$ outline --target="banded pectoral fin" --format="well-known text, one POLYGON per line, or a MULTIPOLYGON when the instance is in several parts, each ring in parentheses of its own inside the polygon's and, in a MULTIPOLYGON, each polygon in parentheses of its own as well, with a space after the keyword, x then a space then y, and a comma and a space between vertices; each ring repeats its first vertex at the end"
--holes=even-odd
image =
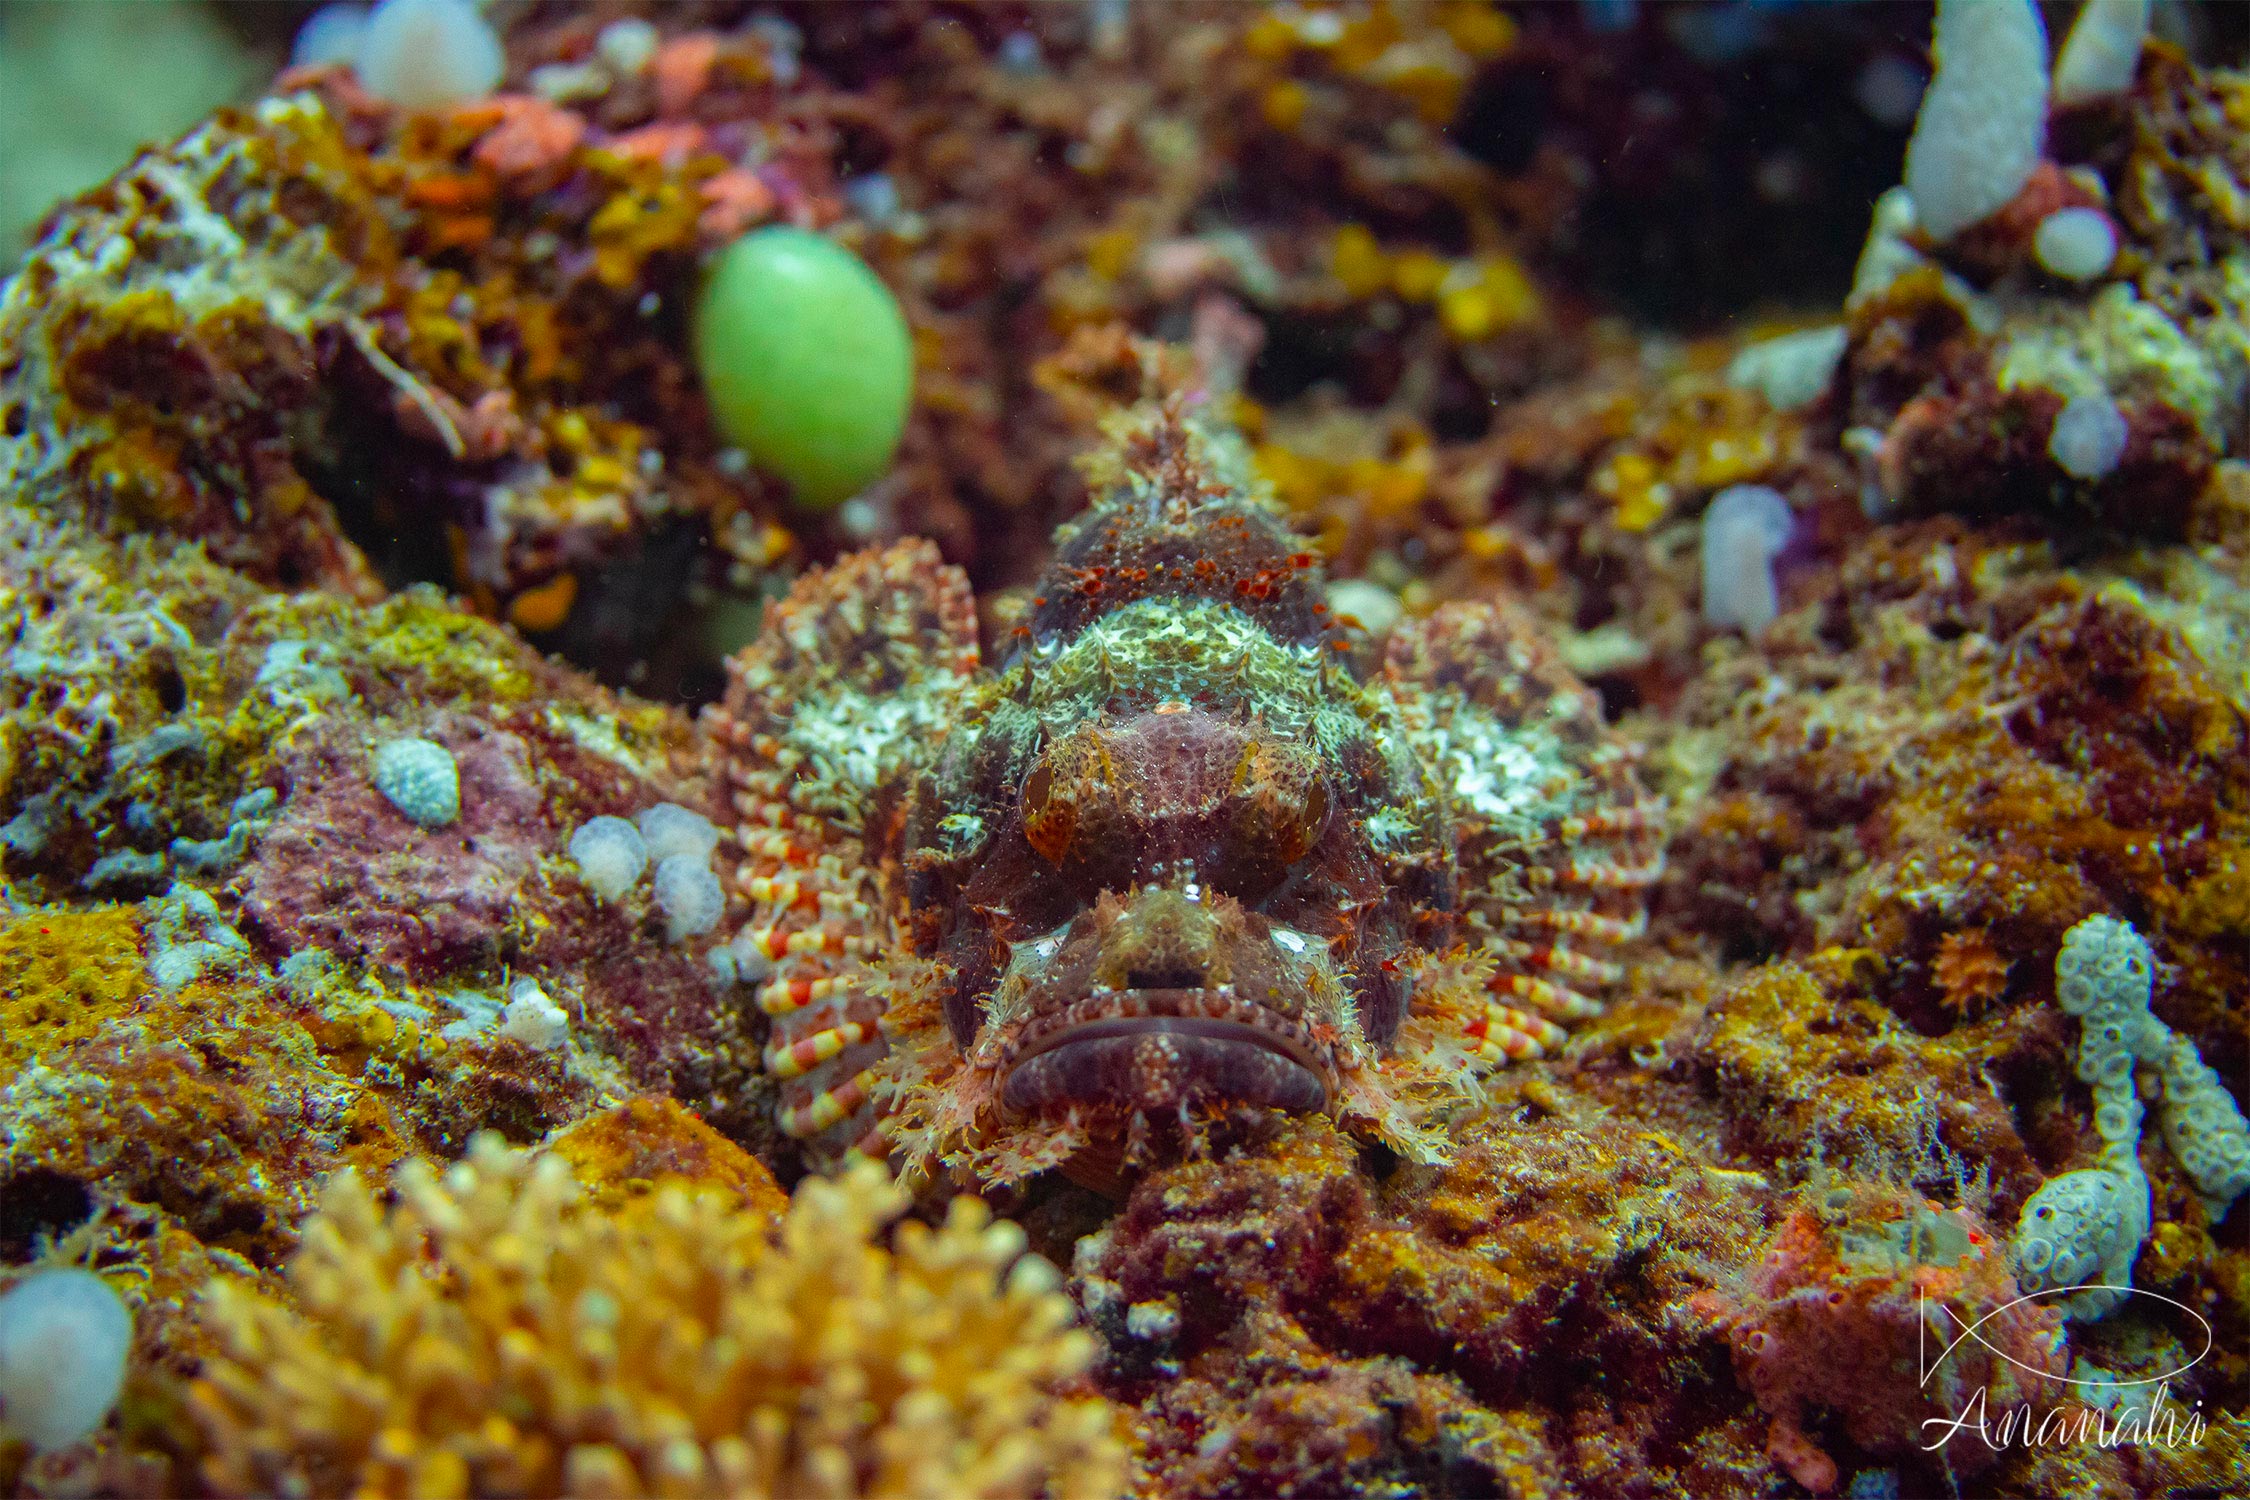
POLYGON ((1399 963, 1410 995, 1404 1019, 1387 1050, 1360 1048, 1344 1071, 1338 1113, 1347 1124, 1380 1140, 1411 1162, 1436 1163, 1449 1155, 1447 1124, 1460 1110, 1484 1099, 1479 1077, 1505 1055, 1491 1051, 1497 1031, 1488 989, 1492 966, 1481 954, 1458 948, 1445 955, 1419 953, 1399 963))
POLYGON ((872 807, 910 783, 949 729, 960 721, 981 662, 974 603, 965 574, 942 562, 933 543, 911 540, 854 554, 798 580, 785 598, 768 605, 762 634, 729 661, 726 698, 707 713, 706 725, 725 753, 745 819, 754 823, 786 822, 775 809, 825 820, 843 831, 860 832, 872 807))
POLYGON ((1459 879, 1461 935, 1486 969, 1482 1005, 1458 1012, 1468 1060, 1479 1069, 1553 1053, 1571 1029, 1600 1013, 1604 996, 1624 977, 1619 954, 1643 934, 1647 891, 1662 872, 1662 828, 1657 806, 1638 784, 1635 753, 1602 719, 1598 697, 1575 678, 1527 614, 1503 603, 1452 604, 1393 633, 1381 680, 1446 812, 1459 879))

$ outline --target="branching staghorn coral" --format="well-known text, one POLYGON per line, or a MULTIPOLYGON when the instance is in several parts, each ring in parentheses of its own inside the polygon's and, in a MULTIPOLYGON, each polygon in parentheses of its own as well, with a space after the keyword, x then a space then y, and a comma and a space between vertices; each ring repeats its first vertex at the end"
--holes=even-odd
POLYGON ((266 1494, 461 1495, 1093 1496, 1121 1488, 1124 1458, 1109 1402, 1070 1390, 1095 1353, 1052 1269, 976 1199, 956 1198, 941 1228, 906 1222, 887 1251, 874 1238, 907 1204, 879 1167, 863 1164, 834 1180, 808 1179, 778 1227, 727 1194, 670 1185, 611 1210, 588 1203, 561 1157, 513 1150, 487 1134, 447 1172, 416 1161, 398 1173, 394 1208, 350 1170, 332 1178, 287 1275, 294 1309, 227 1281, 210 1288, 206 1312, 219 1346, 192 1398, 212 1447, 205 1475, 221 1491, 266 1494))

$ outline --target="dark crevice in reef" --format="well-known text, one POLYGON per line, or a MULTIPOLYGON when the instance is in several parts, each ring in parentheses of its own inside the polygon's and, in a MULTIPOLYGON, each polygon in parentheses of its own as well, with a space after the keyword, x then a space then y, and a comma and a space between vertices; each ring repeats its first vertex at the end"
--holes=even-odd
POLYGON ((19 1263, 29 1259, 37 1250, 41 1240, 52 1241, 75 1229, 93 1214, 96 1202, 89 1186, 79 1178, 54 1170, 34 1167, 21 1170, 0 1181, 0 1262, 19 1263))
POLYGON ((722 642, 710 640, 699 598, 711 591, 701 579, 716 576, 720 564, 699 521, 681 518, 646 535, 636 549, 583 574, 579 603, 559 630, 536 642, 594 673, 599 679, 660 700, 694 704, 715 700, 723 687, 722 642))
POLYGON ((1458 108, 1448 132, 1455 145, 1510 181, 1531 182, 1563 142, 1597 174, 1582 213, 1556 229, 1547 250, 1564 276, 1610 306, 1663 327, 1703 327, 1767 305, 1833 306, 1845 292, 1875 197, 1899 181, 1908 120, 1880 121, 1862 101, 1867 70, 1919 68, 1929 33, 1929 6, 1896 4, 1796 15, 1754 7, 1640 7, 1631 33, 1603 44, 1599 67, 1584 67, 1580 7, 1532 8, 1521 44, 1486 68, 1458 108))
MULTIPOLYGON (((298 436, 294 461, 307 482, 335 510, 342 533, 361 550, 385 587, 394 591, 426 583, 457 594, 461 567, 455 551, 474 546, 490 492, 505 479, 496 466, 455 459, 436 443, 402 432, 393 414, 393 393, 359 359, 330 360, 330 387, 312 432, 298 436)), ((626 687, 646 697, 692 706, 715 700, 723 689, 723 657, 735 642, 708 628, 718 601, 734 602, 722 588, 726 559, 713 548, 700 518, 683 517, 644 528, 625 551, 576 570, 577 600, 560 628, 526 637, 613 687, 626 687)))
POLYGON ((393 410, 397 393, 340 332, 322 337, 318 356, 322 382, 317 401, 301 414, 290 436, 294 466, 315 492, 330 505, 345 536, 358 547, 385 586, 396 591, 422 581, 447 585, 453 576, 446 529, 497 475, 488 466, 470 466, 452 458, 438 444, 402 433, 393 410))
POLYGON ((1244 380, 1249 394, 1263 404, 1280 405, 1296 399, 1319 384, 1334 383, 1357 405, 1379 406, 1388 399, 1403 367, 1392 344, 1358 318, 1348 316, 1295 318, 1275 316, 1265 319, 1266 339, 1244 380))

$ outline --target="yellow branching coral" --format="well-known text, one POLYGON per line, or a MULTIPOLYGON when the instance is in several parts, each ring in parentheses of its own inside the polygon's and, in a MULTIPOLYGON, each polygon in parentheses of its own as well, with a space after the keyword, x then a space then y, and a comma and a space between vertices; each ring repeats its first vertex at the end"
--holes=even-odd
POLYGON ((1089 1496, 1119 1491, 1125 1457, 1109 1402, 1073 1389, 1095 1352, 1049 1264, 1024 1252, 1024 1234, 971 1199, 955 1199, 942 1228, 903 1223, 889 1251, 873 1239, 907 1204, 879 1167, 863 1164, 837 1180, 807 1180, 779 1225, 729 1195, 674 1184, 612 1208, 586 1199, 562 1157, 513 1150, 487 1135, 450 1171, 415 1162, 399 1171, 393 1209, 352 1171, 333 1177, 287 1274, 294 1309, 231 1282, 212 1286, 206 1309, 219 1347, 193 1393, 211 1447, 206 1476, 220 1490, 266 1494, 464 1495, 1089 1496))

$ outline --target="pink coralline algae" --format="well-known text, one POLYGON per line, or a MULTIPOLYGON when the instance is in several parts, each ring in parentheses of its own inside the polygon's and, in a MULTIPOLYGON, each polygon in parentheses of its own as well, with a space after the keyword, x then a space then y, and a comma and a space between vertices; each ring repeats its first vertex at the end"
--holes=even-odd
POLYGON ((461 821, 451 826, 420 828, 389 803, 366 773, 366 750, 347 741, 315 740, 282 764, 292 793, 238 880, 252 931, 284 949, 313 944, 345 957, 436 974, 498 957, 503 931, 521 908, 525 886, 551 842, 521 738, 485 725, 465 722, 432 730, 432 739, 449 742, 461 770, 461 821))
MULTIPOLYGON (((1925 1418, 1942 1424, 1982 1410, 1995 1427, 2018 1409, 2059 1403, 2067 1397, 2060 1310, 2023 1297, 1990 1227, 1974 1215, 1864 1184, 1832 1191, 1819 1204, 1792 1212, 1738 1287, 1701 1294, 1694 1306, 1721 1321, 1731 1346, 1737 1376, 1771 1420, 1767 1448, 1776 1463, 1814 1493, 1826 1493, 1837 1484, 1837 1465, 1814 1432, 1832 1414, 1853 1443, 1873 1453, 1900 1456, 1925 1446, 1925 1418)), ((1959 1473, 1981 1472, 1998 1457, 1991 1444, 1970 1440, 1947 1447, 1946 1458, 1959 1473)))

